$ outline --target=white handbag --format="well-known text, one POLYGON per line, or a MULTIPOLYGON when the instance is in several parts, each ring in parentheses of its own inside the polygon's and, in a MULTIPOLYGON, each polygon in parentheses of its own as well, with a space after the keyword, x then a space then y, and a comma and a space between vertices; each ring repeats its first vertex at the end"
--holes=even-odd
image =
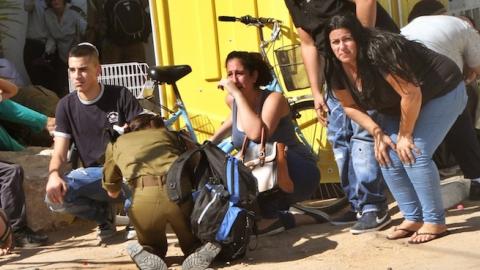
POLYGON ((283 191, 289 193, 293 192, 293 183, 288 174, 288 169, 286 159, 286 154, 287 148, 283 143, 273 142, 265 142, 266 135, 265 128, 262 127, 261 143, 248 148, 250 139, 245 136, 241 151, 239 152, 238 157, 244 164, 244 165, 250 169, 257 180, 258 192, 263 192, 279 188, 283 191))

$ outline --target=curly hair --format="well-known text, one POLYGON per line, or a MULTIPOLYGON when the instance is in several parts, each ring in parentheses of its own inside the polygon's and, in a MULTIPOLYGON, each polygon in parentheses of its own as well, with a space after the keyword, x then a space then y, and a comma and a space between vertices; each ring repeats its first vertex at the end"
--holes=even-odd
POLYGON ((239 59, 242 64, 246 70, 248 70, 251 75, 254 71, 258 71, 258 77, 255 83, 255 87, 265 86, 269 84, 273 79, 270 66, 264 61, 260 53, 255 52, 239 51, 231 51, 227 56, 225 63, 225 68, 229 61, 233 59, 239 59))

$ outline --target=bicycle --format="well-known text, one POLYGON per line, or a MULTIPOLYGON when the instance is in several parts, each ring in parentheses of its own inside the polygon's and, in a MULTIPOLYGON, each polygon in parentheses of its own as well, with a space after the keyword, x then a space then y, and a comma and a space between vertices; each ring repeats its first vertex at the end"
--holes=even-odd
POLYGON ((160 109, 158 113, 162 114, 161 109, 170 114, 168 118, 165 117, 165 125, 170 128, 181 118, 184 122, 188 133, 192 140, 197 143, 198 141, 191 122, 177 86, 176 82, 193 71, 189 65, 161 66, 150 67, 145 63, 130 62, 132 63, 108 64, 101 65, 102 72, 98 80, 105 84, 121 85, 127 87, 137 99, 149 99, 146 93, 150 87, 153 95, 154 109, 160 109), (175 108, 169 108, 162 104, 160 96, 160 85, 167 84, 172 86, 175 97, 175 108))
MULTIPOLYGON (((314 155, 318 156, 318 151, 321 147, 321 140, 318 138, 322 135, 323 128, 318 122, 316 113, 314 109, 313 97, 309 95, 297 96, 287 98, 292 114, 292 118, 297 136, 303 143, 309 147, 314 155)), ((272 48, 274 48, 275 42, 279 40, 282 32, 281 29, 282 22, 274 18, 254 17, 247 15, 242 17, 226 16, 219 16, 218 20, 224 22, 239 22, 249 26, 253 26, 259 28, 260 46, 259 45, 260 53, 265 61, 270 65, 273 78, 272 83, 266 87, 268 90, 285 93, 283 88, 279 81, 277 74, 276 65, 272 65, 268 57, 268 51, 272 48), (263 30, 266 26, 271 27, 271 33, 269 39, 265 41, 263 30)), ((326 212, 331 213, 335 212, 343 208, 348 202, 340 183, 320 183, 313 199, 318 199, 312 201, 303 203, 304 206, 318 208, 326 212)))

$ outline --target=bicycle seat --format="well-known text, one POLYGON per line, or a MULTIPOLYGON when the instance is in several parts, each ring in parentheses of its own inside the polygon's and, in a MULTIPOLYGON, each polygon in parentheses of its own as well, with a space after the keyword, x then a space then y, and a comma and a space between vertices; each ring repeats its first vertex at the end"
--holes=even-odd
POLYGON ((192 71, 191 67, 188 65, 174 65, 170 66, 156 66, 148 68, 148 74, 151 79, 161 84, 165 83, 172 84, 188 74, 192 71))

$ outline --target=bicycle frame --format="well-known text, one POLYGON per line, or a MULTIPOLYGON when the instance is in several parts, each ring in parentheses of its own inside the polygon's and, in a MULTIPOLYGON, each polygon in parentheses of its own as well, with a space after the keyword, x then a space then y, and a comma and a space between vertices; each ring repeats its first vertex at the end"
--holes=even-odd
MULTIPOLYGON (((267 53, 267 49, 270 45, 274 43, 280 38, 281 34, 281 21, 273 19, 269 20, 273 22, 272 31, 269 40, 264 40, 263 29, 264 25, 260 20, 256 23, 246 24, 255 26, 259 28, 260 44, 260 53, 265 61, 271 68, 272 78, 273 78, 271 83, 264 88, 268 90, 276 92, 285 93, 283 88, 275 71, 274 65, 271 64, 267 53)), ((312 153, 314 153, 312 144, 310 144, 301 131, 301 127, 299 127, 296 121, 292 121, 294 122, 294 129, 301 142, 308 146, 312 153)), ((288 98, 289 106, 301 99, 311 98, 311 96, 299 96, 301 97, 288 98)))
POLYGON ((155 102, 160 105, 161 108, 167 111, 170 115, 170 117, 164 120, 165 126, 171 129, 174 123, 181 117, 185 124, 188 132, 192 139, 198 144, 198 140, 189 117, 185 106, 178 90, 176 83, 173 83, 172 86, 176 99, 175 105, 178 110, 174 111, 161 104, 159 99, 160 93, 160 87, 158 82, 154 81, 154 86, 155 102))

